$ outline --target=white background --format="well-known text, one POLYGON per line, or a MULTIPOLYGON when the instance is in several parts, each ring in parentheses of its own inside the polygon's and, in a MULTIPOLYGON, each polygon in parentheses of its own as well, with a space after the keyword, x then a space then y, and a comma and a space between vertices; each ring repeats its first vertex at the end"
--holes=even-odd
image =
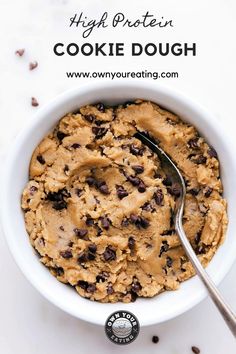
MULTIPOLYGON (((0 75, 1 79, 0 92, 0 136, 1 168, 4 169, 4 158, 17 133, 34 117, 34 112, 38 109, 30 106, 31 96, 36 96, 41 106, 59 93, 69 88, 82 84, 86 80, 66 79, 65 71, 124 71, 150 70, 155 71, 179 71, 179 79, 161 79, 163 83, 181 90, 207 107, 227 126, 230 134, 235 134, 235 90, 236 78, 235 69, 236 51, 234 34, 236 29, 235 21, 236 5, 235 0, 144 0, 118 0, 86 0, 0 0, 0 75), (184 42, 197 42, 197 57, 177 57, 132 57, 128 54, 124 57, 56 57, 51 50, 56 42, 82 42, 80 29, 68 29, 69 18, 77 12, 83 11, 89 17, 99 18, 104 11, 108 11, 111 16, 120 11, 124 12, 130 19, 140 18, 147 10, 157 16, 173 20, 174 27, 170 29, 138 29, 134 30, 110 29, 96 31, 88 38, 89 42, 125 42, 128 49, 131 42, 184 42), (38 60, 39 67, 31 72, 27 69, 30 60, 38 60), (15 56, 14 51, 19 48, 25 48, 25 55, 20 58, 15 56)), ((115 353, 143 353, 182 354, 191 353, 191 345, 200 346, 202 354, 234 354, 236 349, 234 340, 209 299, 205 301, 184 315, 163 324, 142 329, 138 339, 132 344, 126 347, 115 346, 105 338, 103 328, 80 321, 64 313, 43 299, 24 278, 14 263, 1 233, 0 231, 0 268, 1 272, 0 301, 0 354, 34 354, 115 353), (151 337, 155 334, 161 338, 159 344, 152 344, 151 337)), ((236 264, 219 287, 236 312, 236 289, 235 284, 236 264)))

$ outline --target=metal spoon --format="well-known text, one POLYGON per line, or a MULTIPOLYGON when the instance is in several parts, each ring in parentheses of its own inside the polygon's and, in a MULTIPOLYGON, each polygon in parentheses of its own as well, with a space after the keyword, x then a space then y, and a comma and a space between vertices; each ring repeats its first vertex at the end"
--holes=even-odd
POLYGON ((206 271, 204 269, 194 251, 187 237, 183 228, 182 221, 185 199, 186 193, 186 189, 184 180, 179 170, 173 162, 163 150, 147 136, 143 133, 139 132, 133 135, 140 140, 141 140, 143 144, 147 145, 151 150, 157 154, 161 163, 161 166, 166 175, 171 178, 171 182, 175 184, 179 191, 179 195, 176 199, 174 214, 173 216, 174 218, 175 229, 179 237, 186 254, 194 267, 198 275, 207 289, 209 294, 231 331, 236 338, 236 316, 227 304, 206 271))

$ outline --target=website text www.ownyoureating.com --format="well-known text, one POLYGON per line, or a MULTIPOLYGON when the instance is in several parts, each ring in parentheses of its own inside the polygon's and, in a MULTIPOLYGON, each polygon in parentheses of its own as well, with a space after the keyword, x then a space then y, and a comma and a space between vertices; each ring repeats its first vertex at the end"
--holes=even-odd
POLYGON ((154 80, 156 80, 162 78, 167 79, 174 78, 178 78, 180 73, 176 72, 160 72, 143 70, 143 71, 132 72, 128 71, 127 72, 123 71, 119 71, 115 72, 116 71, 104 72, 66 72, 67 79, 68 78, 93 78, 91 79, 104 78, 114 80, 114 79, 133 78, 133 79, 138 78, 143 78, 147 79, 150 78, 154 80))

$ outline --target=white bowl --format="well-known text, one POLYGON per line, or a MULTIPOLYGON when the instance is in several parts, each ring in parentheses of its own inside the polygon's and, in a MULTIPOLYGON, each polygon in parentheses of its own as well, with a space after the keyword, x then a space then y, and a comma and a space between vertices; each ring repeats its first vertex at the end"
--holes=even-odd
POLYGON ((235 209, 236 191, 235 185, 236 175, 236 164, 234 143, 229 140, 223 129, 208 112, 189 99, 169 88, 147 82, 127 81, 123 80, 119 82, 109 82, 103 81, 82 86, 64 93, 39 110, 29 124, 18 136, 8 156, 4 169, 4 179, 2 189, 2 221, 7 241, 12 254, 18 265, 26 277, 47 299, 60 308, 78 318, 103 326, 108 315, 117 310, 129 310, 137 316, 142 326, 162 322, 175 317, 191 308, 200 302, 207 294, 200 281, 196 276, 180 285, 180 290, 165 292, 151 299, 139 299, 133 303, 125 304, 121 303, 111 304, 104 304, 87 300, 78 295, 72 288, 61 283, 51 275, 47 268, 39 262, 38 258, 30 244, 28 235, 25 229, 24 219, 20 204, 22 190, 28 181, 28 170, 31 156, 34 149, 41 140, 64 114, 77 109, 82 105, 101 101, 110 104, 115 104, 137 98, 141 98, 153 101, 174 112, 191 124, 195 125, 208 142, 214 146, 218 153, 221 164, 221 175, 224 187, 224 194, 228 202, 229 223, 225 242, 219 249, 207 269, 214 282, 218 285, 229 270, 236 257, 236 239, 235 235, 236 225, 235 209))

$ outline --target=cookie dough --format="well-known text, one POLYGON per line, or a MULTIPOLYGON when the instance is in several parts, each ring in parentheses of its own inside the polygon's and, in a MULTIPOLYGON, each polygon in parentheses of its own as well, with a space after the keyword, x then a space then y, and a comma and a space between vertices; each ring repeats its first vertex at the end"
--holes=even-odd
POLYGON ((216 151, 206 143, 193 126, 183 122, 180 118, 155 104, 150 102, 138 100, 113 107, 108 107, 101 103, 82 107, 78 113, 70 113, 63 117, 53 131, 43 139, 34 152, 30 164, 29 181, 23 192, 22 203, 27 231, 31 242, 41 260, 58 280, 74 287, 81 296, 102 302, 133 301, 138 297, 152 297, 166 290, 177 290, 180 283, 193 275, 194 271, 181 246, 173 225, 173 211, 179 191, 171 182, 169 176, 164 175, 157 156, 133 136, 137 130, 145 132, 158 141, 160 145, 176 163, 185 178, 187 193, 183 222, 185 231, 195 251, 203 265, 207 265, 224 239, 227 223, 226 202, 222 197, 222 186, 219 174, 219 163, 216 151))

